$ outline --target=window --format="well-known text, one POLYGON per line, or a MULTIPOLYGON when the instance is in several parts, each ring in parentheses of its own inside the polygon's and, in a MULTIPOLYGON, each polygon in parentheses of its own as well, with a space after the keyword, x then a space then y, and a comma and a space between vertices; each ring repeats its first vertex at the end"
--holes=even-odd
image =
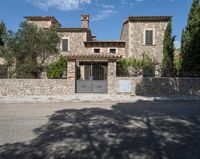
POLYGON ((111 48, 109 52, 112 53, 116 53, 116 49, 113 48, 112 50, 111 48))
POLYGON ((94 48, 94 53, 100 53, 100 49, 96 48, 95 50, 94 48))
POLYGON ((145 35, 145 45, 153 45, 153 30, 146 30, 145 35))
POLYGON ((69 40, 67 39, 62 39, 62 51, 65 52, 69 51, 69 40))

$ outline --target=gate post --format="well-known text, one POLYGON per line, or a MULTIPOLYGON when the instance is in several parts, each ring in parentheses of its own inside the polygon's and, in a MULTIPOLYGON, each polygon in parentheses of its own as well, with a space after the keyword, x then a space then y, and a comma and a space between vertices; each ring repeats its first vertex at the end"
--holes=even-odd
POLYGON ((116 87, 115 89, 116 81, 116 61, 108 61, 108 94, 111 95, 116 95, 116 89, 115 91, 116 87))
POLYGON ((67 63, 67 80, 68 90, 67 95, 74 95, 76 90, 76 61, 74 60, 69 60, 67 63))

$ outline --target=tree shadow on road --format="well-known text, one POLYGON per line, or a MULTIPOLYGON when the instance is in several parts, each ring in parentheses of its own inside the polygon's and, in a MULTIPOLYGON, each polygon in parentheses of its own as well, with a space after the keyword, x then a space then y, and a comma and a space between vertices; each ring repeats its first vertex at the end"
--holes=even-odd
POLYGON ((124 103, 113 105, 111 110, 101 109, 102 108, 72 109, 66 109, 57 111, 51 115, 48 122, 44 125, 34 130, 37 135, 35 139, 31 140, 28 144, 24 143, 7 144, 0 146, 0 158, 3 159, 37 159, 43 158, 52 159, 56 158, 77 159, 135 159, 162 159, 166 158, 173 159, 183 158, 192 159, 196 159, 200 158, 200 107, 192 102, 173 102, 167 101, 163 102, 159 101, 149 102, 139 101, 135 103, 124 103))

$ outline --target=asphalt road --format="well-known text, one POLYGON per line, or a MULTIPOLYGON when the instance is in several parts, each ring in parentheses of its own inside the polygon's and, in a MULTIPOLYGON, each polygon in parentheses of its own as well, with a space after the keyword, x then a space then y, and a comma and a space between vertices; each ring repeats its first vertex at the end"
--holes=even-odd
POLYGON ((47 158, 94 159, 130 159, 135 158, 139 159, 172 158, 200 159, 200 101, 159 101, 149 102, 139 101, 134 103, 106 103, 89 103, 34 103, 12 104, 0 104, 0 159, 9 158, 31 159, 36 158, 47 158))
POLYGON ((104 109, 110 109, 112 105, 113 104, 92 104, 90 103, 86 104, 64 103, 30 103, 4 104, 0 103, 0 145, 2 145, 8 143, 13 143, 17 142, 28 141, 31 139, 35 138, 36 136, 33 130, 39 127, 48 122, 49 117, 57 111, 67 109, 73 109, 92 108, 96 108, 100 107, 104 109))

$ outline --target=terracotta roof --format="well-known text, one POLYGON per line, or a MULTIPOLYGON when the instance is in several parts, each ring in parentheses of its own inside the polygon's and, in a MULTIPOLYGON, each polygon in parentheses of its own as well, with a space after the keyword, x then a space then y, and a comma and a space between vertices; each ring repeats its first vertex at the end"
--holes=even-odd
POLYGON ((67 59, 74 60, 78 59, 79 61, 80 59, 87 60, 116 60, 121 58, 122 56, 123 55, 119 55, 110 53, 70 53, 65 56, 67 59))
POLYGON ((125 41, 115 40, 114 41, 110 40, 96 40, 94 41, 86 41, 83 43, 124 43, 125 45, 125 41))
POLYGON ((86 28, 85 28, 60 28, 59 27, 58 32, 86 32, 90 30, 86 28))
POLYGON ((160 21, 168 21, 173 17, 171 16, 129 16, 128 19, 123 23, 125 23, 129 21, 132 21, 139 22, 137 21, 142 22, 147 22, 145 21, 150 22, 153 21, 151 22, 160 21))
POLYGON ((54 16, 25 16, 24 18, 28 19, 26 20, 35 21, 52 21, 52 23, 57 24, 59 24, 61 27, 61 25, 58 21, 54 16))

